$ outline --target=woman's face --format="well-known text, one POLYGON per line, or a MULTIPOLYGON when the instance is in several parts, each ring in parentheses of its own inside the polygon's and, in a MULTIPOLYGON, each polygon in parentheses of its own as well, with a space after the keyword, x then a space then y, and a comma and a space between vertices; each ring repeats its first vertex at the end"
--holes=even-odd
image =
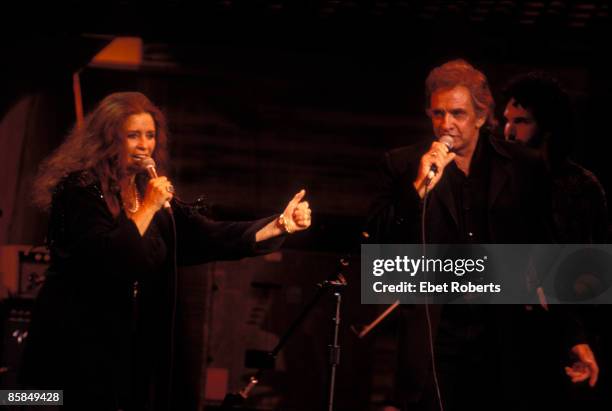
POLYGON ((136 171, 140 170, 140 162, 143 158, 152 156, 156 145, 156 130, 155 123, 152 117, 149 113, 141 113, 128 116, 124 124, 123 129, 124 146, 126 155, 125 163, 128 170, 136 171))

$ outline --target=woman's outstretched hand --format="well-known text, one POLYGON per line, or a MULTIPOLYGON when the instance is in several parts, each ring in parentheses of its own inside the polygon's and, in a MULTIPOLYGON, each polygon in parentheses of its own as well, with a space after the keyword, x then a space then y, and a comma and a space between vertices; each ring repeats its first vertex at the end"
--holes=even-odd
POLYGON ((290 200, 282 214, 276 219, 270 222, 256 233, 256 241, 263 241, 286 233, 289 234, 300 231, 306 230, 311 224, 311 210, 307 201, 302 201, 306 193, 304 188, 290 200))
POLYGON ((280 225, 284 228, 287 233, 291 233, 307 229, 311 224, 311 210, 307 201, 302 201, 306 193, 304 189, 303 189, 295 195, 292 200, 288 203, 279 220, 280 225))

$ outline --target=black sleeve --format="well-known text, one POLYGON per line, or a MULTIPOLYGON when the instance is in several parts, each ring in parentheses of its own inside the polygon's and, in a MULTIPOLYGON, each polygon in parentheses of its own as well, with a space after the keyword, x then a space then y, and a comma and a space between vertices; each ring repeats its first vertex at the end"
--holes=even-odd
POLYGON ((554 321, 558 324, 558 328, 561 332, 562 341, 560 342, 565 348, 565 352, 568 354, 572 347, 578 344, 589 343, 585 327, 584 319, 589 311, 587 306, 567 304, 556 304, 549 307, 554 321))
POLYGON ((598 180, 594 176, 594 180, 590 190, 589 196, 591 207, 592 207, 591 212, 592 217, 591 224, 592 242, 596 244, 604 244, 608 242, 608 215, 606 195, 604 190, 598 180))
POLYGON ((179 265, 194 265, 216 260, 232 260, 269 253, 278 249, 284 241, 285 235, 259 242, 255 242, 255 234, 262 228, 278 216, 273 216, 253 221, 237 222, 215 221, 202 215, 182 209, 177 209, 174 215, 177 227, 177 261, 179 265))
MULTIPOLYGON (((553 306, 552 310, 556 310, 556 314, 555 318, 560 322, 560 327, 563 332, 564 339, 564 343, 568 351, 575 345, 585 343, 592 343, 589 339, 586 325, 588 317, 593 315, 594 311, 592 305, 578 305, 565 305, 553 306)), ((585 231, 591 235, 590 242, 597 244, 602 244, 607 242, 608 217, 607 212, 607 203, 605 193, 601 185, 596 177, 592 176, 584 188, 589 209, 589 221, 590 227, 585 227, 585 231)), ((576 290, 575 285, 571 289, 576 290)), ((579 280, 579 277, 574 280, 579 280)))
POLYGON ((398 172, 389 153, 386 153, 381 164, 379 173, 380 187, 370 208, 365 229, 369 236, 369 241, 373 243, 391 243, 418 242, 420 222, 419 218, 422 204, 421 200, 411 183, 411 177, 409 172, 398 172))
POLYGON ((524 198, 528 203, 527 207, 534 207, 534 213, 527 212, 535 217, 530 223, 532 229, 527 240, 530 243, 536 244, 540 243, 545 244, 558 242, 558 236, 556 232, 552 203, 553 199, 552 192, 553 188, 552 183, 552 177, 545 164, 544 160, 539 156, 535 160, 532 171, 526 175, 526 179, 531 182, 532 193, 524 198))

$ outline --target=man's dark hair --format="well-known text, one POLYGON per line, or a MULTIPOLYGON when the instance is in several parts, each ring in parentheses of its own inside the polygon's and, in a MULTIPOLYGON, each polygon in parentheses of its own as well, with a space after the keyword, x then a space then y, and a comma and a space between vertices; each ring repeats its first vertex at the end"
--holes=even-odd
POLYGON ((513 78, 504 91, 505 102, 509 102, 512 99, 525 109, 529 110, 537 123, 539 136, 537 136, 536 145, 542 144, 544 135, 549 134, 548 148, 551 158, 559 160, 566 158, 571 150, 571 146, 574 129, 572 108, 569 96, 563 89, 558 81, 547 73, 539 72, 531 72, 513 78))

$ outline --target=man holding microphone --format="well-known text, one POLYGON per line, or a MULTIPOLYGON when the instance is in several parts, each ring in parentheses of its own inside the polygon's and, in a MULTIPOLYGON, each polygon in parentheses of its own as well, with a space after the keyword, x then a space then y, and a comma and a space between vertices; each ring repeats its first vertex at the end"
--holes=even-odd
MULTIPOLYGON (((366 228, 373 243, 483 244, 551 243, 549 186, 544 165, 537 153, 524 147, 493 138, 492 133, 497 124, 494 115, 494 101, 485 75, 463 60, 453 60, 433 69, 426 79, 426 111, 431 120, 435 140, 396 149, 384 154, 381 189, 372 205, 366 228), (423 221, 424 206, 427 215, 423 221)), ((503 409, 496 391, 500 389, 499 355, 501 343, 499 338, 500 310, 490 306, 466 304, 462 305, 426 305, 402 306, 400 310, 398 362, 394 404, 403 410, 480 410, 503 409)))

